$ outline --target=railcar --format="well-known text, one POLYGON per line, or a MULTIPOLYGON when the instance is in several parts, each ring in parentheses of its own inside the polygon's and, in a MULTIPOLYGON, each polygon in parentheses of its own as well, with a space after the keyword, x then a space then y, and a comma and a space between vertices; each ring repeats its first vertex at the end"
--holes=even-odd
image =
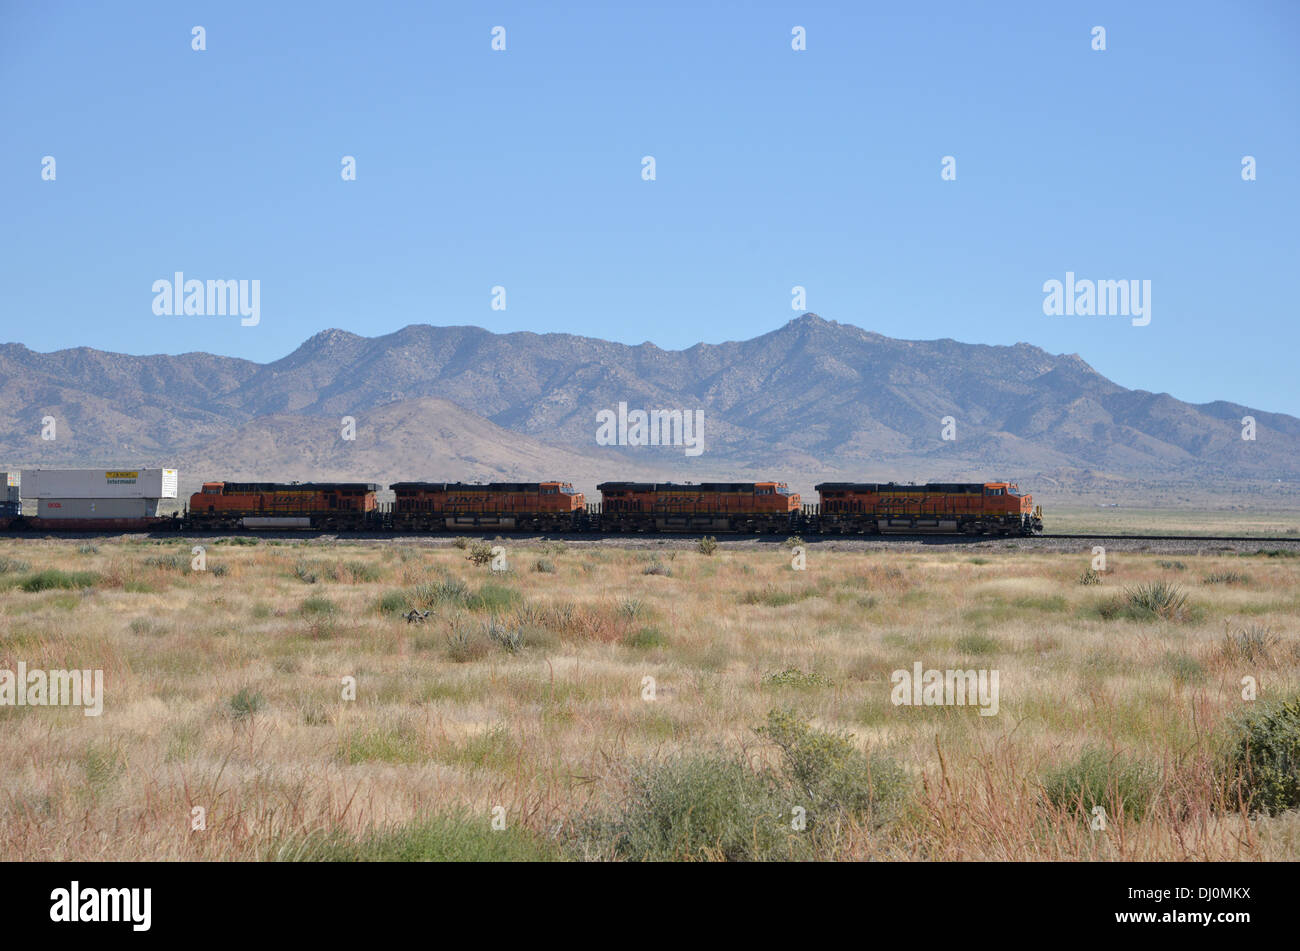
POLYGON ((558 532, 583 530, 587 527, 585 496, 566 481, 525 483, 398 482, 390 485, 395 497, 388 521, 394 531, 405 532, 458 530, 492 530, 558 532))
POLYGON ((201 491, 191 496, 188 517, 188 526, 198 529, 218 530, 239 528, 258 529, 300 529, 355 530, 376 527, 378 485, 374 483, 343 483, 205 482, 201 491))
POLYGON ((820 502, 811 516, 817 524, 812 530, 822 533, 880 534, 921 532, 974 534, 1033 535, 1042 532, 1042 508, 1035 508, 1030 495, 1020 493, 1016 483, 990 482, 986 483, 930 483, 921 485, 890 483, 823 483, 816 485, 820 502))
POLYGON ((801 510, 799 494, 791 492, 785 482, 768 481, 741 483, 662 483, 608 482, 597 485, 602 497, 597 520, 597 529, 604 532, 692 532, 701 531, 771 533, 798 530, 801 510))

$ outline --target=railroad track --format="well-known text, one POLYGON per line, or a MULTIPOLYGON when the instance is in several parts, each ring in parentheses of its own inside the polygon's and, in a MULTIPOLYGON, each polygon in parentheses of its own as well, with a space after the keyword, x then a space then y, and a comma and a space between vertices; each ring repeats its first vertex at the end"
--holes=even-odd
POLYGON ((1188 535, 1127 535, 1098 533, 1088 534, 1044 534, 1033 536, 1037 538, 1067 540, 1113 540, 1180 541, 1262 542, 1281 542, 1300 544, 1300 537, 1294 536, 1210 536, 1188 535))
MULTIPOLYGON (((841 534, 808 534, 805 542, 830 541, 884 541, 976 544, 990 542, 1034 541, 1159 542, 1214 542, 1300 545, 1300 536, 1148 535, 1088 533, 1021 535, 979 535, 932 533, 841 534)), ((280 540, 333 538, 359 541, 428 538, 453 539, 465 532, 398 532, 299 530, 244 530, 240 531, 160 530, 150 532, 101 530, 90 532, 69 532, 51 537, 73 539, 138 535, 155 539, 203 539, 245 537, 280 540)), ((577 541, 603 540, 628 542, 672 539, 695 540, 713 533, 703 532, 644 532, 622 533, 573 532, 543 533, 479 532, 468 537, 491 540, 500 537, 508 540, 535 541, 543 539, 577 541)), ((791 536, 780 534, 741 534, 723 533, 716 536, 719 541, 754 541, 782 544, 791 536)), ((50 533, 0 531, 0 537, 47 537, 50 533)))

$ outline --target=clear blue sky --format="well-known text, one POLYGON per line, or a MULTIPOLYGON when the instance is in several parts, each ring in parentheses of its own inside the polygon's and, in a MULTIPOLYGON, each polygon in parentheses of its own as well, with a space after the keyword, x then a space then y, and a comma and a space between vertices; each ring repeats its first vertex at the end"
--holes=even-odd
POLYGON ((1008 344, 1024 340, 1054 352, 1076 352, 1117 382, 1198 402, 1221 398, 1300 416, 1300 183, 1300 3, 1091 2, 953 3, 316 3, 4 3, 0 4, 0 338, 44 351, 82 345, 134 353, 208 351, 271 361, 327 326, 375 336, 414 323, 479 325, 495 331, 563 331, 673 348, 759 335, 791 319, 790 287, 806 286, 808 310, 894 337, 1008 344), (151 284, 179 269, 189 277, 261 280, 261 325, 241 328, 235 318, 155 317, 151 284), (1151 280, 1152 322, 1043 316, 1043 282, 1069 271, 1088 278, 1151 280), (1241 181, 1242 155, 1257 157, 1258 181, 1241 181), (340 180, 341 156, 356 156, 357 181, 340 180), (507 287, 507 311, 490 309, 490 288, 507 287), (807 51, 790 50, 792 26, 807 28, 807 51), (957 158, 957 181, 940 180, 942 156, 957 158), (657 181, 641 180, 641 156, 657 159, 657 181), (495 25, 506 26, 507 51, 490 50, 495 25), (1105 26, 1107 51, 1092 51, 1090 30, 1105 26), (206 51, 191 50, 192 26, 206 28, 206 51), (41 181, 44 155, 56 157, 56 181, 41 181))

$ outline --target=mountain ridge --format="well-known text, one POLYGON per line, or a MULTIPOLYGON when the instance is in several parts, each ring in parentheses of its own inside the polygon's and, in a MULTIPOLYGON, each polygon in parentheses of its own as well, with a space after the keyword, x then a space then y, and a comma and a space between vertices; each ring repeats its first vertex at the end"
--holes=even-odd
MULTIPOLYGON (((451 468, 474 468, 464 450, 471 444, 484 474, 516 471, 521 440, 541 459, 554 449, 584 468, 595 458, 635 473, 715 473, 718 478, 802 475, 872 479, 983 478, 990 470, 1069 483, 1232 485, 1273 483, 1300 488, 1300 419, 1223 400, 1193 405, 1166 394, 1125 388, 1102 375, 1079 354, 1052 354, 1032 344, 968 344, 951 339, 901 340, 808 313, 753 338, 672 350, 561 333, 495 332, 469 325, 412 324, 374 338, 327 327, 278 360, 264 363, 205 353, 130 355, 79 347, 42 354, 15 343, 0 345, 0 457, 7 465, 74 464, 80 459, 186 458, 207 466, 225 462, 263 478, 276 478, 293 458, 264 451, 271 431, 292 445, 294 426, 336 440, 341 418, 352 415, 363 433, 366 417, 430 429, 441 412, 458 420, 453 436, 427 444, 451 468), (706 452, 698 459, 687 458, 680 447, 597 447, 595 413, 621 403, 632 409, 703 410, 706 452), (55 441, 40 440, 41 419, 54 415, 59 429, 55 441), (1255 417, 1256 440, 1242 440, 1242 416, 1255 417), (471 417, 481 419, 486 439, 476 437, 471 417), (225 457, 213 458, 204 449, 220 444, 225 457)), ((313 442, 310 458, 328 461, 327 444, 313 442)), ((420 457, 405 448, 389 454, 413 465, 420 457)), ((388 470, 382 454, 367 461, 388 470)))

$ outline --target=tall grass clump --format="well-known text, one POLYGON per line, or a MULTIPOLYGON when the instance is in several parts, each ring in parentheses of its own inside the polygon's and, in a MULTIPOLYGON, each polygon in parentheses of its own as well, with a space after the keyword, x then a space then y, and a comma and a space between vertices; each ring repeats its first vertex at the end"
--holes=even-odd
POLYGON ((712 536, 705 536, 697 541, 697 548, 698 552, 704 555, 709 556, 713 555, 718 549, 718 543, 716 538, 712 536))
POLYGON ((174 553, 169 555, 158 555, 146 557, 144 561, 144 566, 166 570, 181 570, 188 567, 189 559, 183 555, 174 553))
POLYGON ((1094 807, 1101 806, 1112 820, 1121 815, 1140 822, 1152 804, 1159 786, 1159 774, 1155 768, 1138 758, 1093 747, 1086 747, 1075 760, 1057 767, 1047 773, 1042 782, 1043 794, 1046 801, 1055 808, 1075 812, 1083 819, 1092 819, 1094 807))
POLYGON ((1268 626, 1260 624, 1252 624, 1234 631, 1226 631, 1220 647, 1220 653, 1228 663, 1244 662, 1249 663, 1269 663, 1272 659, 1272 653, 1281 643, 1281 637, 1268 626))
POLYGON ((282 840, 273 847, 268 857, 273 861, 314 862, 536 862, 562 859, 563 855, 557 844, 515 823, 510 823, 505 830, 492 830, 489 818, 447 814, 422 817, 408 824, 386 829, 373 829, 361 837, 353 838, 340 832, 314 834, 282 840))
POLYGON ((522 599, 521 595, 514 589, 492 582, 488 582, 481 586, 477 592, 465 598, 463 604, 468 609, 478 611, 501 612, 519 603, 522 599))
POLYGON ((376 606, 379 613, 387 615, 400 615, 405 614, 410 610, 408 595, 400 591, 385 592, 378 600, 376 606))
POLYGON ((337 606, 327 598, 314 596, 303 601, 300 607, 300 613, 309 616, 331 616, 337 612, 337 606))
POLYGON ((47 569, 29 576, 18 585, 24 592, 33 593, 54 589, 74 590, 94 587, 99 582, 99 575, 93 572, 77 571, 71 572, 54 569, 47 569))
POLYGON ((413 605, 422 609, 430 609, 437 606, 466 607, 472 596, 468 586, 463 580, 445 575, 441 580, 418 584, 408 593, 408 599, 413 605))
POLYGON ((1250 583, 1250 577, 1245 573, 1233 570, 1220 571, 1212 572, 1203 578, 1203 583, 1208 584, 1241 585, 1250 583))
POLYGON ((243 721, 251 718, 265 707, 265 700, 262 694, 254 691, 250 688, 244 687, 231 697, 228 704, 231 715, 236 721, 243 721))
POLYGON ((1157 581, 1125 589, 1122 595, 1101 607, 1102 616, 1107 618, 1124 617, 1134 620, 1155 620, 1178 621, 1190 619, 1191 613, 1187 595, 1178 585, 1163 581, 1157 581))

